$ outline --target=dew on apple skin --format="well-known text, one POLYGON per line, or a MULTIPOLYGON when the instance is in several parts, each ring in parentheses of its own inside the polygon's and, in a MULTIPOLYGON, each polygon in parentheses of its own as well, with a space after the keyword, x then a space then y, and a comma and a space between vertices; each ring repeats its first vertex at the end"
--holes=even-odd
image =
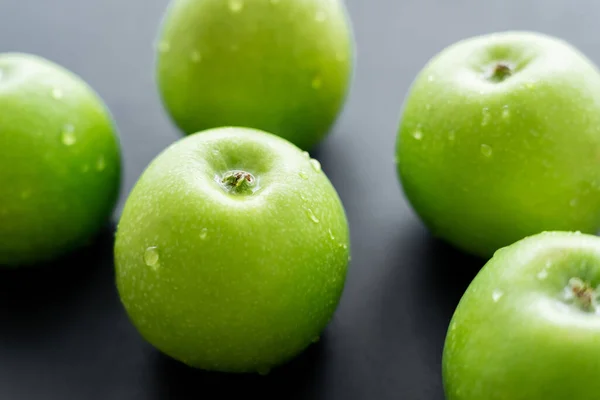
POLYGON ((63 98, 64 96, 64 94, 62 90, 58 88, 53 88, 51 93, 53 98, 57 100, 59 100, 63 98))
POLYGON ((540 280, 545 280, 548 276, 548 271, 545 269, 541 270, 543 271, 538 272, 537 277, 540 280))
POLYGON ((147 248, 144 254, 144 261, 147 266, 155 270, 157 270, 160 266, 159 254, 158 249, 156 246, 152 246, 147 248))
POLYGON ((506 106, 503 106, 502 114, 502 118, 506 120, 510 119, 511 113, 508 105, 504 105, 506 106))
POLYGON ((315 223, 316 224, 320 223, 320 220, 319 220, 311 209, 307 209, 307 213, 311 221, 315 223))
POLYGON ((482 144, 480 148, 481 153, 484 157, 489 158, 492 156, 493 152, 493 151, 492 147, 486 144, 482 144))
POLYGON ((348 249, 348 245, 344 243, 339 243, 339 247, 344 248, 342 249, 346 250, 348 249))
POLYGON ((497 289, 493 291, 492 295, 492 299, 495 303, 499 301, 503 296, 504 294, 501 290, 497 289))
POLYGON ((106 162, 105 159, 103 155, 101 155, 98 159, 96 163, 96 170, 99 172, 105 171, 104 170, 106 166, 106 162))
POLYGON ((335 241, 335 236, 334 236, 332 231, 330 230, 332 229, 328 229, 329 236, 332 241, 335 241))
POLYGON ((162 41, 158 43, 158 49, 160 53, 167 53, 170 51, 171 47, 170 43, 166 41, 162 41))
POLYGON ((311 166, 315 172, 320 172, 322 168, 320 163, 319 161, 315 159, 311 159, 310 162, 311 166))
POLYGON ((418 140, 419 141, 423 139, 423 132, 419 129, 418 129, 414 131, 412 135, 414 139, 418 140))
POLYGON ((448 140, 450 141, 454 141, 456 137, 456 135, 454 131, 450 131, 449 133, 448 131, 448 140))
POLYGON ((312 80, 311 85, 313 89, 318 90, 322 87, 322 82, 321 78, 317 76, 312 80))
POLYGON ((490 123, 491 119, 491 114, 488 107, 482 109, 482 119, 481 126, 486 126, 490 123))
POLYGON ((308 152, 307 151, 303 151, 302 154, 306 159, 310 159, 310 156, 308 152))
POLYGON ((243 0, 229 0, 229 10, 233 13, 238 13, 242 11, 244 6, 244 4, 243 0))
POLYGON ((535 88, 535 84, 532 82, 527 82, 529 83, 525 83, 527 84, 525 85, 527 89, 532 90, 535 88))
POLYGON ((207 228, 202 228, 199 236, 201 240, 206 240, 208 236, 208 232, 207 228))
POLYGON ((574 198, 570 200, 569 205, 572 207, 576 207, 578 205, 579 201, 577 198, 574 198))
POLYGON ((202 59, 201 54, 201 53, 197 51, 192 51, 190 55, 190 58, 193 63, 200 63, 201 59, 202 59))
POLYGON ((435 81, 435 77, 433 75, 429 75, 427 78, 428 82, 432 82, 435 81))
POLYGON ((327 17, 326 13, 324 11, 320 10, 316 12, 315 17, 315 21, 321 23, 325 21, 327 17))
POLYGON ((301 170, 298 174, 303 180, 307 180, 308 179, 308 175, 302 171, 301 170))
POLYGON ((77 140, 74 127, 72 124, 68 124, 63 127, 61 134, 61 142, 66 146, 71 146, 75 144, 77 140))

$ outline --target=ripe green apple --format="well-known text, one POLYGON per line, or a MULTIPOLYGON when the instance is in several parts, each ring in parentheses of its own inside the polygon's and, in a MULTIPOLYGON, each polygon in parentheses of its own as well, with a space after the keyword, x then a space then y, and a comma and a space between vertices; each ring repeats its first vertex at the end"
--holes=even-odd
POLYGON ((567 399, 596 400, 600 391, 600 305, 598 301, 600 280, 600 238, 580 233, 547 232, 528 237, 498 251, 473 280, 460 302, 450 324, 443 353, 443 379, 447 400, 563 400, 567 399))
POLYGON ((353 36, 343 0, 173 0, 161 25, 157 59, 157 79, 160 93, 167 111, 181 130, 187 134, 222 126, 244 126, 259 129, 278 135, 307 150, 319 143, 330 130, 342 107, 349 89, 353 67, 353 36))
POLYGON ((398 174, 409 202, 433 234, 468 252, 488 258, 496 250, 527 236, 546 230, 580 231, 594 234, 600 227, 600 72, 584 55, 562 40, 531 32, 503 32, 463 40, 445 49, 427 64, 416 79, 405 102, 396 148, 398 174))
POLYGON ((116 203, 120 185, 120 147, 114 124, 101 99, 82 79, 53 62, 34 55, 17 53, 5 53, 0 55, 0 266, 15 266, 47 261, 64 254, 86 243, 107 221, 116 203))
POLYGON ((117 231, 115 249, 117 285, 122 302, 133 323, 144 338, 162 352, 193 367, 222 372, 265 372, 297 355, 319 336, 336 309, 344 286, 349 256, 349 230, 342 203, 318 162, 287 141, 271 134, 249 128, 216 128, 180 139, 157 157, 142 175, 127 200, 117 231))

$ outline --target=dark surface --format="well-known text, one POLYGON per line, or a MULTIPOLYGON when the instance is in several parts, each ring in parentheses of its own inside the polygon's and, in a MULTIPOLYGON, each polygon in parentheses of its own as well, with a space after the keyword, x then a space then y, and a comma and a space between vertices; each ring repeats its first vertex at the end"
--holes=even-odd
MULTIPOLYGON (((496 2, 476 0, 348 0, 358 46, 357 74, 348 104, 334 132, 315 152, 344 202, 351 226, 353 259, 343 300, 323 339, 295 361, 266 377, 211 374, 191 370, 161 355, 140 339, 121 308, 113 281, 112 244, 114 223, 106 229, 92 247, 59 261, 50 267, 0 273, 0 399, 13 400, 97 400, 114 399, 141 400, 232 398, 256 394, 263 399, 409 399, 444 399, 439 368, 446 327, 459 298, 483 261, 472 259, 438 242, 429 235, 406 204, 395 176, 393 145, 403 99, 415 75, 431 56, 455 41, 472 35, 507 29, 535 30, 563 37, 581 49, 596 63, 600 63, 597 26, 600 4, 595 0, 554 0, 508 0, 496 2)), ((107 102, 119 126, 124 151, 125 179, 117 216, 132 185, 151 159, 180 136, 162 110, 153 81, 153 42, 167 0, 0 0, 0 51, 33 52, 66 66, 89 82, 107 102)))

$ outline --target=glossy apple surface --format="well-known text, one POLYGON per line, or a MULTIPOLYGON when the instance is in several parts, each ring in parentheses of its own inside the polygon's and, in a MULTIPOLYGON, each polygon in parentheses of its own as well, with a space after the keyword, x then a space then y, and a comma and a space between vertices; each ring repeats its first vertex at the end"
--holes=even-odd
POLYGON ((318 338, 334 313, 343 290, 349 257, 349 230, 343 206, 335 190, 321 169, 319 163, 285 140, 265 132, 240 128, 219 128, 186 137, 169 147, 152 162, 136 184, 127 201, 117 231, 115 249, 117 284, 122 301, 133 323, 145 339, 166 354, 191 366, 208 370, 230 372, 265 372, 293 358, 318 338))
POLYGON ((29 54, 4 53, 0 58, 0 266, 17 266, 50 260, 65 254, 89 241, 108 220, 116 203, 120 184, 120 148, 115 126, 109 112, 99 97, 82 79, 51 61, 29 54))
POLYGON ((397 143, 397 168, 406 196, 416 212, 434 234, 468 252, 488 258, 498 249, 522 238, 546 230, 560 230, 596 233, 600 227, 600 72, 580 51, 564 41, 536 33, 520 32, 504 32, 465 39, 445 49, 428 63, 415 80, 405 103, 397 143))
POLYGON ((594 400, 598 398, 600 383, 597 378, 600 374, 600 307, 598 301, 600 278, 600 237, 577 233, 549 232, 529 237, 498 251, 475 278, 462 298, 450 324, 443 355, 443 376, 447 400, 530 400, 534 399, 555 400, 573 399, 594 400))
POLYGON ((159 91, 169 114, 182 131, 188 134, 207 129, 225 126, 245 126, 271 132, 284 138, 304 149, 311 149, 327 135, 343 106, 350 84, 354 60, 352 31, 343 0, 176 0, 171 3, 158 34, 157 77, 159 91))

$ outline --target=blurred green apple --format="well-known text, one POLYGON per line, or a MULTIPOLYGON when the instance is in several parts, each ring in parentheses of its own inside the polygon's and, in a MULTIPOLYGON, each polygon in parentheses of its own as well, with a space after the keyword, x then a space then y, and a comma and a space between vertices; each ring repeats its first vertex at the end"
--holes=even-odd
POLYGON ((590 235, 561 232, 548 232, 526 238, 497 252, 474 279, 458 305, 449 328, 443 353, 443 379, 447 400, 563 400, 567 399, 596 400, 600 391, 600 362, 600 306, 598 302, 600 279, 600 238, 590 235))
POLYGON ((102 101, 88 85, 72 73, 48 60, 30 54, 4 53, 0 57, 0 265, 11 266, 46 261, 67 253, 87 242, 108 220, 116 203, 120 184, 120 150, 114 124, 102 101))
POLYGON ((584 55, 562 40, 531 32, 503 32, 463 40, 447 48, 429 62, 416 79, 406 100, 397 142, 397 167, 406 196, 418 214, 434 234, 471 253, 488 258, 497 249, 527 236, 546 230, 560 230, 596 233, 600 227, 600 72, 584 55))
POLYGON ((319 143, 328 133, 340 112, 349 89, 353 67, 353 41, 351 28, 343 0, 175 0, 171 4, 161 27, 157 61, 157 80, 163 102, 175 123, 187 134, 222 126, 244 126, 264 130, 280 136, 307 150, 319 143))
POLYGON ((152 162, 136 184, 127 201, 117 230, 115 252, 117 282, 120 296, 132 322, 147 341, 166 354, 191 366, 208 370, 230 372, 264 372, 293 358, 319 336, 335 311, 344 286, 349 256, 349 231, 343 206, 335 190, 321 169, 319 163, 285 140, 265 132, 242 128, 217 128, 186 137, 169 147, 152 162))

